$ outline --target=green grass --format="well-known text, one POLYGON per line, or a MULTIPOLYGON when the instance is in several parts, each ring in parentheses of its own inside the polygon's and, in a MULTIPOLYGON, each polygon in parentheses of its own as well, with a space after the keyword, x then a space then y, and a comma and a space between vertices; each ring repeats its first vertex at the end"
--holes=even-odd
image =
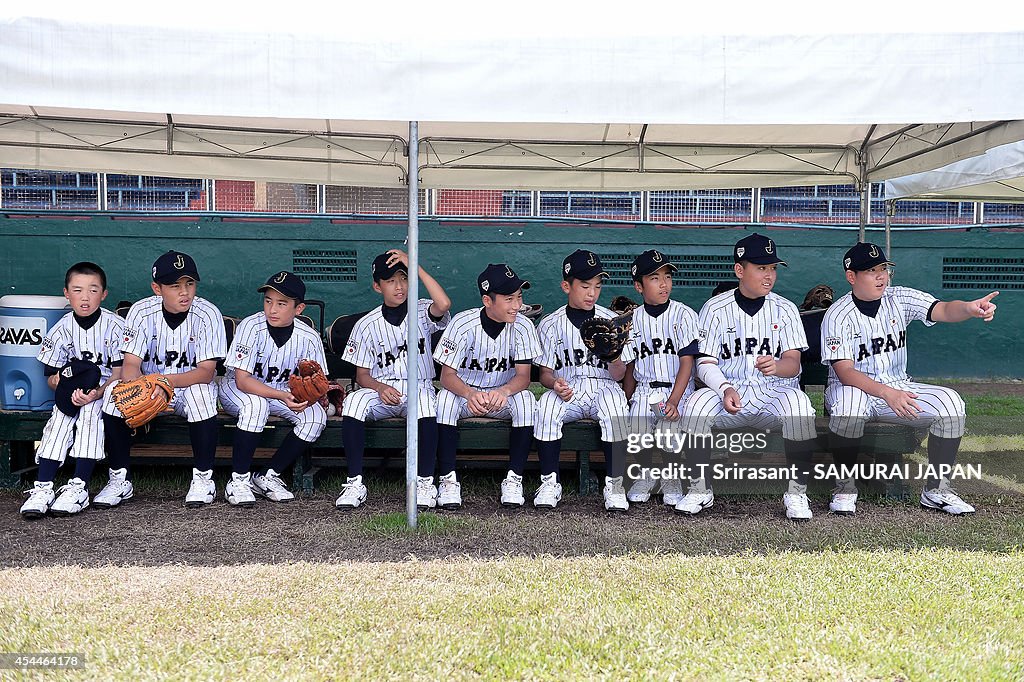
POLYGON ((639 677, 649 679, 1019 679, 1024 670, 1024 606, 1018 596, 1024 555, 921 549, 913 552, 865 551, 693 557, 673 554, 557 559, 551 557, 387 563, 253 565, 215 568, 169 567, 7 569, 0 572, 0 651, 83 651, 89 678, 275 679, 400 678, 574 679, 639 677))

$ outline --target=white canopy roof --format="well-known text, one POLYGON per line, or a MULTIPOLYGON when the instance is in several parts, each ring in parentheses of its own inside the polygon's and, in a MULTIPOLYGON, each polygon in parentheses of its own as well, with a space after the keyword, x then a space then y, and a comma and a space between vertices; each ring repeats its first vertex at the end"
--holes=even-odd
POLYGON ((0 9, 0 164, 6 166, 400 187, 407 180, 407 121, 420 120, 420 178, 423 185, 449 187, 639 189, 837 183, 865 176, 872 182, 926 170, 982 153, 991 147, 1024 139, 1024 16, 974 5, 969 17, 935 7, 927 17, 874 0, 851 7, 845 19, 824 11, 821 3, 676 3, 589 4, 580 10, 529 0, 481 14, 480 3, 458 2, 292 3, 267 9, 206 2, 198 9, 112 2, 99 6, 62 1, 0 9), (999 32, 983 32, 979 17, 1000 16, 999 32))
POLYGON ((937 169, 892 180, 885 183, 885 195, 887 199, 920 198, 987 200, 1002 202, 1024 202, 1024 141, 991 148, 985 154, 960 161, 937 169))

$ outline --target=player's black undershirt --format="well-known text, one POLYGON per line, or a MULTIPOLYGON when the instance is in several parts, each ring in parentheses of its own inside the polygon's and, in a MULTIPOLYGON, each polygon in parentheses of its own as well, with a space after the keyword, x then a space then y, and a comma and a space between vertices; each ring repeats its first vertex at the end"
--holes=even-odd
POLYGON ((506 323, 493 320, 486 315, 486 308, 480 310, 481 326, 486 334, 493 339, 496 339, 504 329, 506 325, 506 323))
POLYGON ((162 310, 164 319, 166 323, 171 330, 174 330, 182 324, 187 317, 189 311, 185 311, 180 313, 172 313, 163 308, 162 310))
POLYGON ((408 308, 408 302, 404 301, 396 307, 390 307, 384 304, 381 309, 383 318, 390 324, 396 327, 401 326, 402 322, 406 319, 408 308))
POLYGON ((652 304, 644 303, 644 308, 648 315, 655 318, 659 317, 662 314, 667 311, 671 302, 670 300, 662 304, 652 304))
POLYGON ((87 316, 80 316, 76 313, 73 313, 75 322, 83 329, 87 330, 91 329, 98 321, 102 313, 102 309, 97 308, 97 310, 87 316))
POLYGON ((855 305, 862 314, 869 317, 874 318, 880 309, 881 299, 879 299, 872 301, 863 301, 851 293, 852 298, 855 305))
POLYGON ((681 357, 686 356, 692 356, 701 357, 702 355, 699 351, 699 340, 694 340, 688 345, 678 351, 677 355, 681 357))
POLYGON ((595 316, 595 309, 585 310, 575 308, 568 305, 566 307, 566 317, 573 326, 579 329, 583 322, 589 319, 593 319, 595 316))
POLYGON ((294 329, 294 322, 286 327, 275 327, 268 325, 268 332, 277 347, 280 348, 284 346, 292 336, 294 329))
POLYGON ((751 317, 755 316, 762 308, 766 300, 766 297, 749 298, 743 295, 738 288, 734 290, 734 296, 737 306, 746 314, 751 317))

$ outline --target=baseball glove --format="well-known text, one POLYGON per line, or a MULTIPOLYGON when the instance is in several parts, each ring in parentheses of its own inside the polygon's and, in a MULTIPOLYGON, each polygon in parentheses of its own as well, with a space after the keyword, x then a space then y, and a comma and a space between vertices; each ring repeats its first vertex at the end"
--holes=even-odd
POLYGON ((618 358, 629 339, 632 325, 632 310, 614 318, 608 319, 594 317, 585 321, 580 328, 581 336, 584 344, 591 352, 602 360, 609 362, 618 358))
POLYGON ((620 315, 631 311, 640 305, 627 296, 623 295, 620 295, 613 298, 609 306, 610 310, 620 315))
POLYGON ((146 424, 166 409, 169 402, 173 397, 173 387, 168 377, 160 374, 149 374, 130 381, 121 381, 111 391, 115 405, 124 417, 128 426, 134 429, 146 424))
POLYGON ((298 373, 291 376, 288 383, 290 392, 298 400, 312 404, 328 393, 329 383, 323 369, 316 361, 305 359, 298 362, 298 373))
POLYGON ((824 284, 820 284, 813 287, 808 291, 802 304, 800 310, 805 311, 828 308, 833 303, 834 297, 834 290, 828 285, 824 284))
POLYGON ((330 380, 327 393, 319 399, 319 403, 325 410, 328 417, 337 415, 341 415, 345 394, 345 390, 343 386, 335 380, 330 380))

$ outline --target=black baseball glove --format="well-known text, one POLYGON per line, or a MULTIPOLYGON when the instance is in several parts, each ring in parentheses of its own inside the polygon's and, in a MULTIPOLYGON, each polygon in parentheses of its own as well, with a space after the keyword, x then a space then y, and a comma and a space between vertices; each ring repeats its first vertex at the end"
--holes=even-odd
POLYGON ((632 324, 632 311, 611 319, 593 318, 585 321, 580 328, 581 336, 584 344, 591 352, 602 360, 609 362, 616 360, 620 356, 625 345, 629 341, 632 324))
POLYGON ((824 284, 820 284, 813 287, 808 291, 802 304, 799 310, 806 311, 828 308, 834 302, 834 290, 828 285, 824 284))

